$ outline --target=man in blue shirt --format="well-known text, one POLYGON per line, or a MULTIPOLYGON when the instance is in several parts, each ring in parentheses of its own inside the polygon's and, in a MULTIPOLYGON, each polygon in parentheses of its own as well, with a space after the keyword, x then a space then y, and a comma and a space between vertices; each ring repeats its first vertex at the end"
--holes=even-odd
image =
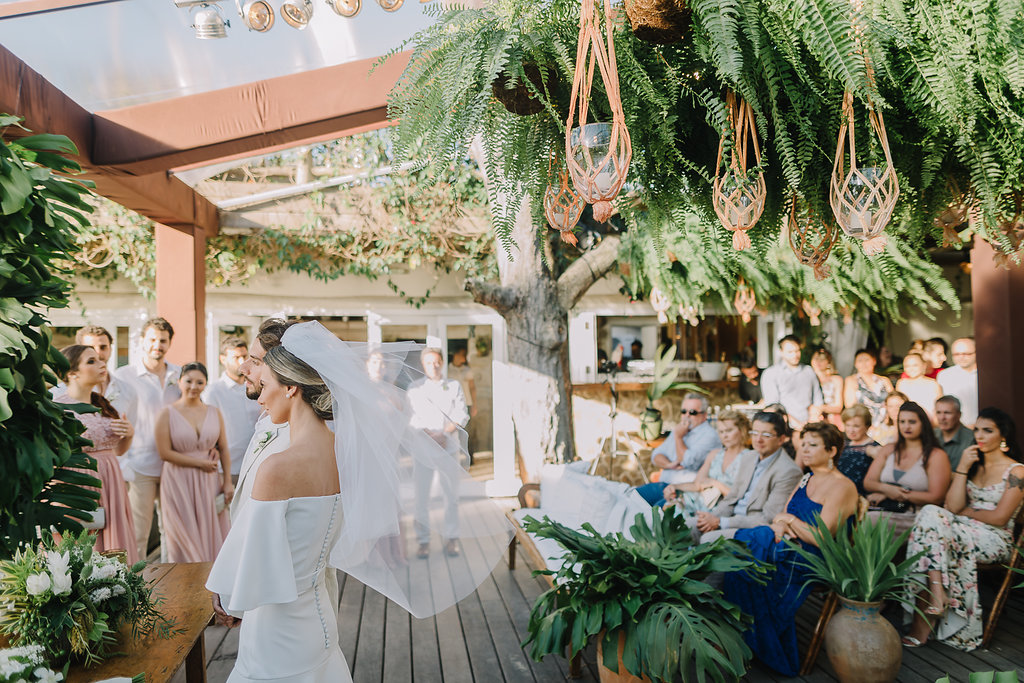
POLYGON ((785 407, 792 429, 801 427, 808 421, 810 405, 822 405, 824 401, 821 387, 816 374, 811 367, 800 363, 802 345, 799 339, 792 335, 787 335, 779 341, 781 360, 764 371, 761 378, 761 387, 764 405, 779 403, 785 407))
POLYGON ((665 484, 684 483, 694 480, 698 471, 711 451, 721 446, 716 430, 706 421, 709 405, 706 397, 699 394, 692 393, 685 396, 681 406, 680 420, 667 439, 653 451, 651 458, 652 463, 662 470, 660 482, 665 484))

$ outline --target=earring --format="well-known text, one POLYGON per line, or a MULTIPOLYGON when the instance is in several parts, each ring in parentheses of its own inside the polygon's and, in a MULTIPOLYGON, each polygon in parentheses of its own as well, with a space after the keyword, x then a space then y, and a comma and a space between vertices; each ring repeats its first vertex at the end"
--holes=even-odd
POLYGON ((831 471, 835 469, 834 459, 830 458, 828 462, 828 470, 831 471))
POLYGON ((1005 453, 1009 451, 1009 448, 1005 439, 1002 439, 1000 445, 1000 450, 1005 453))

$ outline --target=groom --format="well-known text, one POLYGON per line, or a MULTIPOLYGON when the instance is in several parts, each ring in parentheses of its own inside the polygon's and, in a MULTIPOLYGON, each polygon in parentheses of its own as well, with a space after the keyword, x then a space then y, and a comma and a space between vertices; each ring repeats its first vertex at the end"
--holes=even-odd
MULTIPOLYGON (((235 493, 230 505, 230 515, 233 522, 250 499, 256 472, 267 457, 289 448, 289 424, 274 424, 265 413, 255 424, 255 431, 243 457, 235 493)), ((262 388, 263 372, 269 372, 263 364, 263 359, 268 349, 281 345, 281 339, 285 332, 294 322, 271 318, 262 324, 249 350, 249 358, 238 368, 245 382, 246 397, 254 401, 259 398, 262 388)), ((223 610, 219 594, 212 597, 216 624, 231 627, 239 625, 241 620, 228 614, 223 610)), ((328 592, 333 604, 338 605, 337 572, 327 572, 328 592)))

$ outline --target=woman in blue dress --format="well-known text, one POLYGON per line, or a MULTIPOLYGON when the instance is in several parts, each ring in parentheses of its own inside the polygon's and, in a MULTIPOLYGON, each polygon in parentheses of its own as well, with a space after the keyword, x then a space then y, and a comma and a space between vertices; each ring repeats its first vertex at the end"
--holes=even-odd
POLYGON ((769 573, 766 584, 761 584, 745 571, 727 574, 725 578, 725 597, 755 619, 743 637, 757 658, 776 671, 788 676, 798 675, 799 663, 794 616, 809 591, 804 586, 806 571, 797 554, 786 544, 786 539, 794 540, 810 551, 817 550, 812 530, 816 525, 815 516, 819 514, 833 535, 856 512, 858 501, 857 487, 835 467, 834 460, 844 445, 843 436, 834 425, 824 422, 807 424, 802 431, 796 463, 809 470, 792 494, 783 513, 776 516, 771 525, 738 530, 734 539, 744 542, 756 559, 775 565, 775 570, 769 573))

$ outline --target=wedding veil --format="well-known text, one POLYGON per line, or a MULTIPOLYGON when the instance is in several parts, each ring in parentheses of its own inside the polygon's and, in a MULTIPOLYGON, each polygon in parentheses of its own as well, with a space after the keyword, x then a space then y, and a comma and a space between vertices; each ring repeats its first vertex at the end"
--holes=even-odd
POLYGON ((480 586, 501 558, 513 532, 502 511, 486 496, 482 482, 474 481, 462 467, 458 455, 420 429, 410 426, 414 408, 407 399, 407 388, 424 376, 417 359, 423 346, 407 341, 374 345, 343 342, 316 321, 290 326, 281 339, 283 347, 315 370, 331 390, 334 412, 335 453, 340 477, 343 518, 342 534, 330 553, 329 564, 344 571, 393 600, 417 618, 429 617, 451 606, 480 586), (424 559, 417 558, 416 518, 423 520, 424 510, 429 517, 430 555, 424 559), (445 518, 446 507, 449 516, 457 503, 457 533, 445 518), (457 541, 458 555, 444 552, 448 540, 457 541), (432 481, 425 494, 425 477, 432 481))

